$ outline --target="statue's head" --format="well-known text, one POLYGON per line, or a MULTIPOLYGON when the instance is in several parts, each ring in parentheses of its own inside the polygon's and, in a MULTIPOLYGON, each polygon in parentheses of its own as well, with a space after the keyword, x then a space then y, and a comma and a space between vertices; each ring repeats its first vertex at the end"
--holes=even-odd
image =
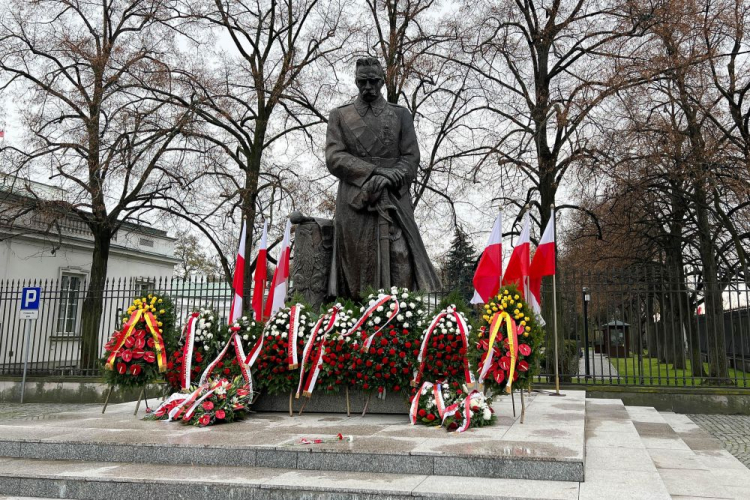
POLYGON ((356 83, 359 90, 359 94, 362 99, 367 102, 374 102, 379 96, 384 82, 385 74, 381 65, 378 59, 373 57, 357 59, 356 64, 356 83))

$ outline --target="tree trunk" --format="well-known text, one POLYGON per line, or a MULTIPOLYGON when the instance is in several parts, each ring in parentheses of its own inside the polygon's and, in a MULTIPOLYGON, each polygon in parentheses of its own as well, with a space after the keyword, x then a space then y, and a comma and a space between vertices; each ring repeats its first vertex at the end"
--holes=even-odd
POLYGON ((253 146, 247 158, 247 168, 245 172, 245 183, 242 195, 242 202, 241 209, 242 217, 247 223, 247 231, 245 248, 244 290, 242 311, 251 311, 252 291, 253 283, 252 278, 253 272, 250 264, 252 260, 254 225, 258 195, 258 186, 262 155, 262 148, 265 138, 265 129, 261 130, 261 125, 257 122, 253 146))
POLYGON ((722 292, 718 282, 718 274, 711 228, 709 222, 707 196, 703 187, 698 179, 695 186, 695 195, 700 257, 703 269, 707 345, 709 361, 709 369, 710 383, 721 385, 733 384, 728 375, 728 362, 726 354, 726 344, 724 332, 723 303, 722 292))
POLYGON ((83 304, 82 315, 81 360, 80 369, 85 370, 95 370, 98 366, 98 360, 101 354, 99 344, 101 318, 103 310, 103 294, 106 280, 111 238, 112 234, 110 228, 100 228, 94 232, 94 246, 89 284, 83 304))

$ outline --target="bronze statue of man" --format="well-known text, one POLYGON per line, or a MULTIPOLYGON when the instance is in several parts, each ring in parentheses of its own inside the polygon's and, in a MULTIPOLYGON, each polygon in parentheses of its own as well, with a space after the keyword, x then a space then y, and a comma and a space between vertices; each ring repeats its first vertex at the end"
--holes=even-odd
POLYGON ((385 75, 379 61, 374 58, 362 58, 356 62, 356 79, 359 95, 354 102, 335 109, 329 115, 326 145, 326 162, 328 170, 339 179, 335 219, 334 253, 328 292, 334 296, 357 298, 369 287, 389 289, 393 286, 429 291, 439 289, 440 283, 426 251, 414 218, 410 187, 417 174, 420 154, 411 114, 406 108, 386 102, 381 93, 385 75))

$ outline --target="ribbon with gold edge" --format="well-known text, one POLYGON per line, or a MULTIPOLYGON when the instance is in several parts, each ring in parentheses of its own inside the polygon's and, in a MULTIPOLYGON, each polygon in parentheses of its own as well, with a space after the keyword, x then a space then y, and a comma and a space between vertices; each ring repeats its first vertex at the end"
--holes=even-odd
POLYGON ((233 336, 235 353, 237 361, 244 379, 250 386, 252 389, 252 379, 249 366, 245 362, 246 357, 242 343, 242 339, 239 334, 240 326, 235 326, 230 329, 234 332, 233 336))
POLYGON ((363 342, 362 350, 366 350, 369 349, 376 335, 398 315, 400 309, 398 297, 395 295, 385 295, 377 300, 374 304, 368 307, 360 318, 355 324, 343 337, 346 337, 357 331, 372 315, 376 311, 378 307, 383 306, 389 301, 393 301, 395 305, 385 322, 381 325, 368 337, 363 342))
POLYGON ((326 318, 325 314, 319 318, 306 342, 303 350, 299 381, 295 397, 299 398, 304 382, 305 367, 309 360, 312 352, 315 341, 326 318))
POLYGON ((287 359, 289 370, 292 370, 298 368, 297 338, 299 323, 299 317, 300 313, 303 308, 302 304, 296 304, 290 307, 290 320, 288 330, 288 336, 287 359))
POLYGON ((511 328, 509 326, 508 338, 510 357, 510 364, 507 384, 506 387, 506 393, 511 394, 518 354, 518 348, 517 329, 514 323, 511 328))
POLYGON ((181 382, 181 389, 187 389, 190 387, 192 367, 192 359, 194 348, 195 324, 199 315, 199 312, 193 312, 188 320, 183 333, 185 339, 185 343, 183 349, 183 365, 180 378, 181 382))
POLYGON ((158 324, 158 322, 154 315, 150 312, 146 311, 143 316, 148 327, 154 339, 154 348, 156 352, 157 363, 159 368, 159 372, 166 372, 167 368, 166 350, 164 344, 158 324))
POLYGON ((334 328, 341 308, 335 305, 329 314, 322 316, 316 324, 308 340, 305 345, 300 371, 300 379, 295 397, 298 398, 302 390, 305 397, 311 397, 313 391, 322 365, 322 359, 325 353, 325 343, 329 334, 334 328), (314 361, 307 379, 303 386, 305 371, 305 367, 308 362, 313 351, 313 346, 319 334, 321 335, 316 347, 316 353, 312 358, 314 361), (327 318, 326 327, 323 328, 323 324, 327 318), (322 334, 320 331, 322 327, 323 329, 322 334))
POLYGON ((118 353, 127 339, 132 333, 136 325, 140 320, 144 311, 139 308, 134 311, 122 329, 125 333, 121 337, 115 348, 111 350, 104 368, 110 370, 114 370, 114 362, 118 353))
POLYGON ((493 317, 490 326, 490 334, 487 353, 483 362, 478 381, 481 385, 483 383, 491 367, 494 357, 494 349, 493 349, 496 338, 504 320, 509 334, 510 336, 510 332, 515 330, 515 324, 513 320, 506 311, 498 311, 493 317))
POLYGON ((159 372, 165 372, 167 363, 166 358, 166 353, 162 337, 158 327, 158 322, 151 312, 142 309, 138 309, 133 312, 123 328, 124 334, 120 339, 116 347, 111 351, 109 355, 104 369, 113 370, 115 358, 127 339, 133 334, 135 327, 141 319, 145 320, 147 327, 153 338, 159 372))

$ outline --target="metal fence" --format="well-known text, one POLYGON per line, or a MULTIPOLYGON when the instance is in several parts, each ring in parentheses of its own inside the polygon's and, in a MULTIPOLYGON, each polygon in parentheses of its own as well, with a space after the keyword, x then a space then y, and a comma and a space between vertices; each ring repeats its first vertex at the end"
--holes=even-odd
MULTIPOLYGON (((19 316, 22 291, 24 287, 41 287, 39 318, 33 322, 29 349, 28 374, 34 376, 101 376, 98 360, 94 359, 82 364, 82 310, 88 286, 84 280, 69 276, 54 280, 20 280, 0 281, 0 375, 21 375, 25 358, 24 335, 24 321, 19 316)), ((104 345, 115 330, 121 326, 122 315, 136 297, 143 297, 152 292, 168 295, 173 302, 177 324, 181 323, 188 314, 197 308, 207 306, 213 308, 226 322, 233 294, 228 284, 223 279, 194 279, 162 278, 122 278, 108 279, 103 289, 95 292, 102 297, 103 310, 98 333, 98 353, 103 353, 104 345)))
MULTIPOLYGON (((696 279, 675 280, 659 268, 596 273, 564 273, 557 278, 558 333, 564 343, 561 356, 563 382, 587 384, 666 386, 728 385, 743 388, 748 387, 750 364, 750 290, 744 281, 737 279, 720 282, 721 297, 712 304, 706 304, 702 284, 696 279)), ((542 381, 553 381, 548 370, 543 368, 542 381)), ((544 348, 551 349, 552 345, 549 334, 544 348)), ((546 331, 551 332, 551 320, 546 331)))
MULTIPOLYGON (((594 385, 696 386, 718 384, 747 387, 750 368, 750 292, 745 282, 732 280, 722 283, 722 303, 708 310, 713 319, 700 312, 706 307, 699 283, 676 283, 656 270, 635 270, 589 274, 560 273, 557 278, 558 332, 560 339, 560 370, 562 383, 594 385)), ((33 322, 29 347, 29 376, 101 376, 101 369, 96 359, 84 366, 81 361, 81 316, 87 283, 66 276, 57 280, 0 281, 0 375, 21 375, 25 357, 23 321, 19 317, 22 288, 32 286, 42 287, 39 319, 33 322)), ((153 292, 169 295, 174 304, 178 327, 195 308, 206 306, 213 308, 225 323, 233 294, 229 285, 222 279, 133 278, 123 279, 109 279, 101 293, 104 306, 98 334, 98 353, 103 352, 103 347, 119 324, 122 315, 134 298, 153 292)), ((545 283, 543 298, 547 335, 539 382, 553 382, 553 328, 550 283, 545 283)), ((446 293, 441 291, 425 297, 426 309, 434 309, 446 293)))

